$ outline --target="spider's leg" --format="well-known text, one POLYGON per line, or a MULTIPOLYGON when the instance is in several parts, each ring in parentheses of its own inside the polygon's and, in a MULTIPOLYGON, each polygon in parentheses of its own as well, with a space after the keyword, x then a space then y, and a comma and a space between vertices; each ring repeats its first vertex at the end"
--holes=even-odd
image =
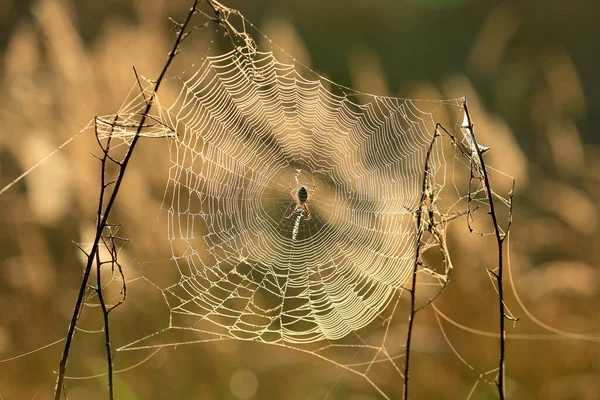
POLYGON ((297 204, 294 209, 288 216, 287 218, 291 218, 293 214, 294 215, 296 212, 296 210, 301 206, 297 204))
POLYGON ((304 207, 306 210, 307 217, 306 220, 310 220, 312 217, 310 210, 307 204, 304 204, 304 207))

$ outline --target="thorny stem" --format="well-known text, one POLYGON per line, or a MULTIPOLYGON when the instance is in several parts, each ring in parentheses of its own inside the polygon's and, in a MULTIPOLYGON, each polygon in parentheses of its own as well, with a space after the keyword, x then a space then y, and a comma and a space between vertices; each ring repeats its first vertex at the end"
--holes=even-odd
POLYGON ((512 220, 512 191, 510 195, 509 212, 509 224, 506 231, 502 233, 498 221, 493 199, 493 195, 481 149, 476 140, 470 116, 468 110, 466 98, 463 101, 463 106, 468 125, 469 126, 463 127, 468 129, 471 137, 472 145, 476 150, 481 169, 481 173, 485 187, 490 209, 489 213, 491 217, 497 242, 498 252, 498 272, 493 274, 497 281, 498 286, 500 331, 500 351, 499 360, 498 379, 497 384, 500 400, 505 400, 505 312, 503 282, 503 243, 509 231, 512 220))
MULTIPOLYGON (((149 112, 154 102, 155 96, 172 61, 178 52, 178 48, 184 36, 184 32, 196 10, 199 0, 195 0, 190 10, 185 21, 181 26, 178 33, 177 38, 164 66, 156 82, 151 96, 146 103, 146 106, 142 114, 136 133, 126 154, 121 164, 118 176, 114 183, 114 187, 106 207, 97 226, 95 238, 89 254, 87 256, 87 261, 78 295, 69 327, 62 356, 59 364, 59 368, 55 391, 55 400, 60 400, 64 386, 64 381, 66 370, 66 366, 76 325, 83 301, 93 263, 97 258, 98 246, 105 228, 111 211, 122 183, 128 165, 132 155, 149 112)), ((103 187, 102 194, 107 187, 103 187)))

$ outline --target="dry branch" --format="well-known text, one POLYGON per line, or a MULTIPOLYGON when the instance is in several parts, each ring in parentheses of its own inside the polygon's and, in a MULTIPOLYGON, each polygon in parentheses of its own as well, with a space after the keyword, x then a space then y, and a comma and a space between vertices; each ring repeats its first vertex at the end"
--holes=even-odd
POLYGON ((102 160, 102 185, 100 190, 97 226, 95 237, 90 251, 87 255, 87 260, 77 298, 65 342, 65 346, 61 357, 55 390, 55 400, 60 400, 64 388, 64 381, 69 353, 78 319, 80 313, 93 264, 97 264, 98 281, 97 291, 103 311, 105 327, 105 338, 107 351, 109 379, 109 395, 112 400, 114 396, 112 382, 112 362, 113 358, 111 352, 108 319, 108 314, 115 306, 107 309, 102 293, 100 270, 101 262, 98 251, 100 242, 103 238, 104 231, 108 225, 108 219, 112 210, 130 160, 137 143, 139 139, 149 113, 153 105, 155 97, 168 69, 179 50, 179 46, 184 38, 185 31, 192 17, 196 13, 199 0, 194 0, 193 5, 190 9, 184 22, 180 26, 177 33, 177 39, 168 55, 167 60, 158 78, 155 82, 152 94, 147 101, 134 137, 122 161, 118 162, 107 155, 110 148, 110 136, 106 145, 100 144, 104 154, 102 160), (118 178, 113 182, 114 186, 110 194, 108 202, 104 208, 104 197, 107 193, 107 188, 111 185, 104 182, 108 159, 118 165, 119 169, 118 178))

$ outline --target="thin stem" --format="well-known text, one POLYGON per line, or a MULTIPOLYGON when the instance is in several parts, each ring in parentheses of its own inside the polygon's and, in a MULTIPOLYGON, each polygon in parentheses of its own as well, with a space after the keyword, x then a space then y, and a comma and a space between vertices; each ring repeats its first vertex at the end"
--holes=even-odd
MULTIPOLYGON (((66 366, 78 318, 83 302, 84 297, 92 267, 98 251, 98 246, 105 228, 111 211, 122 183, 128 165, 136 145, 140 137, 141 132, 152 105, 157 92, 172 61, 178 52, 178 48, 182 40, 186 28, 189 22, 196 11, 199 0, 195 0, 190 10, 185 21, 181 26, 177 38, 164 66, 155 84, 151 97, 147 102, 135 135, 120 167, 119 173, 107 205, 98 224, 94 241, 88 257, 81 284, 66 338, 65 345, 59 365, 59 370, 55 390, 55 400, 59 400, 64 388, 64 379, 66 371, 66 366)), ((102 192, 106 189, 103 187, 102 192)))
POLYGON ((497 385, 500 399, 505 400, 505 311, 504 300, 503 277, 503 243, 510 228, 510 224, 512 221, 512 191, 510 196, 509 215, 509 225, 505 233, 501 233, 494 204, 493 194, 486 169, 486 165, 483 159, 482 149, 478 144, 474 133, 473 126, 468 110, 466 98, 463 101, 463 106, 468 125, 469 126, 463 127, 468 129, 471 137, 472 145, 476 151, 481 169, 481 173, 485 187, 490 209, 489 213, 491 217, 497 242, 498 252, 498 271, 494 275, 497 281, 498 286, 500 330, 500 348, 498 378, 497 385))
POLYGON ((416 306, 416 288, 417 272, 420 261, 421 251, 421 243, 425 230, 423 222, 423 212, 427 201, 430 196, 431 187, 430 180, 430 172, 429 161, 435 140, 439 133, 436 128, 428 150, 426 154, 421 196, 418 209, 416 211, 418 235, 417 238, 417 245, 414 264, 412 274, 411 288, 409 289, 410 299, 410 311, 406 343, 404 377, 404 384, 403 399, 407 400, 409 391, 409 378, 410 356, 410 351, 412 339, 412 334, 415 316, 417 311, 416 306))
POLYGON ((110 400, 114 400, 113 371, 113 358, 111 346, 110 336, 109 315, 103 295, 101 277, 101 268, 102 264, 100 258, 99 252, 96 252, 97 278, 97 286, 96 290, 103 315, 105 339, 105 345, 107 357, 108 386, 109 390, 109 396, 110 400))
MULTIPOLYGON (((96 289, 103 314, 105 338, 105 345, 107 353, 108 386, 109 390, 109 396, 110 400, 114 400, 113 373, 113 360, 111 348, 109 320, 108 312, 106 311, 106 307, 102 290, 101 273, 101 268, 102 264, 99 251, 96 251, 96 263, 97 269, 96 273, 97 277, 97 287, 96 289)), ((106 169, 107 159, 111 159, 109 155, 113 136, 114 126, 113 124, 106 145, 102 147, 104 155, 101 161, 101 188, 97 213, 97 224, 99 225, 102 220, 102 212, 104 204, 104 195, 107 189, 106 178, 106 169)), ((101 145, 98 135, 96 130, 96 137, 101 145)), ((118 115, 113 122, 117 123, 118 115)))

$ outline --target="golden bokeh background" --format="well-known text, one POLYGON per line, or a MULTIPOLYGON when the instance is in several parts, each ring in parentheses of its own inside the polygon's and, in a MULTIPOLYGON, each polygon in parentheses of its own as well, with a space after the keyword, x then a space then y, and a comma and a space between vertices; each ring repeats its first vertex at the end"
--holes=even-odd
MULTIPOLYGON (((600 399, 600 235, 597 222, 600 193, 600 155, 597 122, 600 110, 594 94, 600 89, 594 43, 600 6, 596 1, 487 0, 267 1, 226 2, 239 10, 283 48, 331 80, 370 93, 430 99, 467 97, 479 141, 493 149, 486 156, 489 164, 516 178, 514 223, 510 241, 511 283, 507 281, 506 304, 520 322, 507 324, 507 394, 510 399, 600 399)), ((94 116, 115 113, 134 83, 132 66, 149 78, 157 76, 174 39, 167 17, 182 19, 190 0, 115 0, 99 2, 60 0, 5 0, 0 3, 0 188, 77 135, 72 141, 0 196, 0 361, 43 347, 65 336, 81 278, 82 256, 73 242, 86 244, 93 239, 100 167, 89 153, 97 150, 91 131, 80 132, 94 116)), ((315 357, 292 350, 251 343, 228 341, 163 349, 147 362, 115 376, 118 399, 377 399, 379 394, 361 379, 315 357)), ((492 375, 479 376, 497 364, 497 339, 464 330, 497 331, 497 298, 485 269, 495 266, 494 239, 469 234, 464 224, 456 224, 448 233, 455 269, 451 284, 434 305, 457 325, 442 321, 448 340, 473 369, 462 363, 446 342, 432 309, 418 313, 410 389, 415 399, 465 399, 478 381, 472 399, 496 399, 492 375)), ((169 154, 165 144, 155 139, 141 142, 126 177, 112 220, 124 223, 120 233, 131 240, 122 250, 126 274, 137 275, 141 266, 169 255, 159 212, 168 172, 169 154)), ((50 399, 62 346, 61 342, 31 355, 0 363, 0 399, 50 399)), ((139 332, 155 332, 167 326, 169 312, 146 301, 148 287, 132 285, 125 305, 112 315, 113 335, 121 345, 139 336, 139 332)), ((73 377, 100 374, 105 370, 102 335, 78 331, 68 370, 73 377)), ((69 399, 107 398, 106 379, 67 380, 69 399)), ((200 29, 182 48, 179 65, 192 65, 209 45, 211 35, 200 29)), ((102 328, 99 309, 85 307, 80 327, 91 332, 102 328)), ((117 369, 137 364, 150 354, 117 354, 117 369)), ((395 375, 385 387, 397 399, 403 382, 395 375)))

